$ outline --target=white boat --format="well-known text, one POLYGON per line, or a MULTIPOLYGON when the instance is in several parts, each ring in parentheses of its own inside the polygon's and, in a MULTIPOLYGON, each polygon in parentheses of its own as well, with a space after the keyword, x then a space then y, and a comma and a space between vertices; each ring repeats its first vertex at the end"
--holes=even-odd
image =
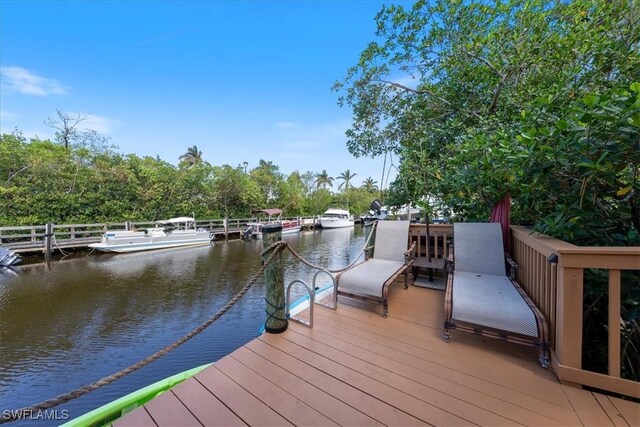
POLYGON ((195 223, 195 219, 191 217, 179 217, 156 222, 156 227, 149 228, 144 231, 118 230, 108 231, 103 235, 100 243, 89 244, 89 247, 105 252, 117 252, 119 253, 192 246, 206 245, 211 243, 211 235, 207 230, 201 229, 196 229, 195 223))
POLYGON ((330 208, 319 218, 319 222, 322 228, 337 228, 350 227, 354 225, 354 220, 352 215, 346 210, 330 208))
POLYGON ((254 238, 258 239, 262 238, 262 227, 267 224, 278 224, 282 225, 282 235, 298 233, 301 229, 301 224, 296 220, 281 220, 282 210, 278 209, 263 209, 253 211, 253 215, 265 215, 266 219, 262 221, 255 220, 257 221, 247 223, 247 228, 242 236, 246 239, 254 238))
POLYGON ((9 267, 18 264, 22 260, 20 256, 11 250, 0 246, 0 267, 9 267))

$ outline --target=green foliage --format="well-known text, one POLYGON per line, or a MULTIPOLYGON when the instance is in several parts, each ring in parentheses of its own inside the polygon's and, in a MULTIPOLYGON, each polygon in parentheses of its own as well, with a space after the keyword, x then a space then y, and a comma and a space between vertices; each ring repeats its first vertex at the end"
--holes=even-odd
MULTIPOLYGON (((202 153, 194 146, 189 148, 185 158, 177 167, 158 158, 118 154, 98 135, 85 143, 73 143, 66 149, 62 144, 35 139, 28 141, 19 132, 0 135, 0 225, 30 225, 51 222, 60 224, 70 223, 117 222, 128 220, 156 220, 170 217, 195 214, 196 218, 250 217, 252 210, 273 207, 282 208, 286 216, 319 215, 334 203, 350 206, 355 214, 367 211, 371 196, 366 190, 349 188, 336 195, 324 188, 317 189, 317 176, 326 175, 311 172, 300 173, 295 171, 288 176, 283 175, 273 162, 261 160, 258 167, 246 174, 242 166, 212 166, 201 158, 202 153)), ((347 171, 350 180, 356 175, 347 171)))
MULTIPOLYGON (((353 123, 347 133, 349 151, 358 157, 391 152, 401 156, 400 174, 388 193, 395 205, 403 201, 439 200, 462 220, 487 220, 492 207, 509 192, 513 201, 512 221, 533 225, 537 230, 579 245, 638 245, 640 224, 640 98, 640 9, 634 0, 575 0, 569 3, 543 0, 493 2, 436 0, 416 2, 413 7, 385 6, 376 17, 377 37, 361 54, 359 60, 333 88, 340 92, 339 103, 353 108, 353 123)), ((605 302, 596 282, 586 282, 585 308, 605 302)), ((593 314, 584 323, 591 332, 606 325, 606 318, 593 314)), ((637 276, 625 276, 622 295, 639 286, 637 276)), ((594 340, 584 345, 597 347, 599 333, 592 333, 594 340)), ((638 336, 628 350, 637 352, 638 336)), ((624 313, 636 313, 625 301, 624 313)))

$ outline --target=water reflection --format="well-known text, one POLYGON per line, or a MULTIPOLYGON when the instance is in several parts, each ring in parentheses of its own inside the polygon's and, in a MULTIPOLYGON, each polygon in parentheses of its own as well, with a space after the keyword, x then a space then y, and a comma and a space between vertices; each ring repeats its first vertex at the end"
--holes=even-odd
MULTIPOLYGON (((117 371, 153 353, 176 340, 207 319, 241 289, 260 266, 261 241, 238 241, 214 246, 118 255, 102 254, 50 263, 17 267, 18 275, 0 274, 0 410, 26 406, 71 390, 117 371)), ((259 281, 239 303, 209 329, 175 351, 134 374, 61 407, 69 410, 73 417, 150 383, 201 364, 214 361, 253 338, 264 320, 264 285, 259 281)), ((330 268, 347 266, 361 250, 364 240, 361 229, 346 228, 302 233, 283 237, 291 246, 310 262, 330 268)), ((299 277, 308 282, 313 272, 287 254, 285 258, 285 283, 299 277)))

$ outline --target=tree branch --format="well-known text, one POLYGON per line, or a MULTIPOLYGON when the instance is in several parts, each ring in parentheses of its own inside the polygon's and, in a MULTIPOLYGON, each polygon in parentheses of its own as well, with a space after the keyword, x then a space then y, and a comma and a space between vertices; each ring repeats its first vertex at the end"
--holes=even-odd
POLYGON ((501 72, 490 62, 486 59, 473 54, 471 52, 465 51, 464 51, 467 55, 483 63, 489 68, 497 75, 503 80, 506 78, 506 75, 501 72))

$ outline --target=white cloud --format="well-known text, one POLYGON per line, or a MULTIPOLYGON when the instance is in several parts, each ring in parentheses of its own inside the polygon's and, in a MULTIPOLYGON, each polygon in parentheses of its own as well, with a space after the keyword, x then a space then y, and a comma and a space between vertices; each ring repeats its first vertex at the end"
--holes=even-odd
POLYGON ((0 119, 5 120, 14 120, 18 118, 18 116, 17 114, 10 111, 4 110, 0 110, 0 119))
POLYGON ((2 89, 7 91, 30 95, 41 96, 46 96, 54 94, 66 94, 68 89, 56 80, 39 76, 26 69, 16 66, 9 67, 0 67, 0 74, 2 78, 2 89))
MULTIPOLYGON (((92 114, 78 113, 81 117, 86 117, 86 119, 79 123, 78 127, 87 130, 94 130, 102 134, 108 134, 120 123, 118 120, 103 116, 92 114)), ((77 113, 68 113, 75 116, 77 113)))
POLYGON ((282 122, 278 122, 274 125, 278 128, 282 129, 293 128, 297 127, 297 124, 293 122, 287 121, 280 121, 282 122))

